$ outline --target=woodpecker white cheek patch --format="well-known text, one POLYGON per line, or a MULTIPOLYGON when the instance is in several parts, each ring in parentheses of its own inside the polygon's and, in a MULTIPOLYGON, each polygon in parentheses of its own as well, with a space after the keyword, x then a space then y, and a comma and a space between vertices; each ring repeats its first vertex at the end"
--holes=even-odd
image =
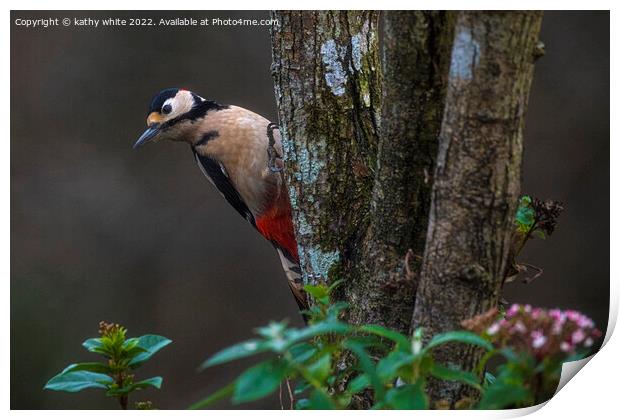
POLYGON ((171 111, 167 119, 172 119, 184 114, 190 111, 193 105, 194 101, 191 92, 184 90, 180 90, 174 98, 168 99, 165 103, 172 107, 171 111))

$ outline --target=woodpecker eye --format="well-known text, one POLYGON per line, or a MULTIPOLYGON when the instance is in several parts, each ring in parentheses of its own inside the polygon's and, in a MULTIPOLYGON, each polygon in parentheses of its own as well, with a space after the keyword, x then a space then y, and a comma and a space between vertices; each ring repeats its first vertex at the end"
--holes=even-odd
POLYGON ((162 113, 165 114, 169 114, 172 110, 172 106, 169 104, 167 104, 162 107, 162 113))

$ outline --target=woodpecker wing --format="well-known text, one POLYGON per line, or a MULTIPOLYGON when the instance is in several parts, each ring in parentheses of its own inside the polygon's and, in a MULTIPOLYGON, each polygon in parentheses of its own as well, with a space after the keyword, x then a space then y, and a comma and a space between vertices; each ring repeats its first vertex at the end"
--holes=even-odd
POLYGON ((208 180, 212 183, 233 208, 243 217, 255 227, 256 227, 254 216, 233 185, 223 165, 215 160, 198 152, 193 148, 194 155, 199 167, 208 180))

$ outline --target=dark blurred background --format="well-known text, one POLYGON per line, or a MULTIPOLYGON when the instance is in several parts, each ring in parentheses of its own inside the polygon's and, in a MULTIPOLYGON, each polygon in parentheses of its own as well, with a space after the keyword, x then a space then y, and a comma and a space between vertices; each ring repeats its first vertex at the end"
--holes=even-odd
MULTIPOLYGON (((141 399, 152 399, 158 408, 184 408, 227 383, 248 364, 237 363, 197 373, 196 367, 213 352, 249 337, 253 328, 272 320, 287 318, 294 324, 301 324, 275 252, 227 204, 201 174, 185 144, 158 144, 134 152, 130 147, 144 129, 147 106, 152 96, 164 87, 184 87, 216 101, 244 106, 272 120, 277 119, 270 68, 271 54, 268 27, 205 27, 27 28, 15 26, 15 18, 67 17, 268 18, 265 12, 11 12, 11 409, 116 408, 116 403, 91 390, 75 395, 41 390, 45 382, 71 362, 93 359, 79 344, 87 337, 96 336, 100 319, 125 324, 131 336, 157 332, 175 341, 144 367, 140 377, 163 375, 165 384, 160 392, 142 391, 141 399)), ((609 300, 609 18, 608 12, 547 12, 540 35, 548 53, 537 63, 526 124, 523 193, 563 201, 566 209, 555 234, 545 241, 532 240, 521 260, 543 267, 544 275, 531 284, 508 284, 505 293, 507 300, 547 307, 575 308, 589 314, 603 330, 607 323, 609 300)), ((275 398, 250 406, 256 408, 280 408, 275 398)))

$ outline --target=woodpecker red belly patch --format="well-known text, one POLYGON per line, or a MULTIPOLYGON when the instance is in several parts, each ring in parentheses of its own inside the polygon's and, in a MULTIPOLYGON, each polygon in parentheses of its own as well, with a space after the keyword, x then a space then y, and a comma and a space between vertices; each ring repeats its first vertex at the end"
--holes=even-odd
POLYGON ((288 203, 284 206, 276 205, 255 219, 256 227, 264 237, 272 242, 276 247, 280 248, 287 253, 293 258, 294 262, 298 263, 299 259, 293 225, 290 204, 288 203))

